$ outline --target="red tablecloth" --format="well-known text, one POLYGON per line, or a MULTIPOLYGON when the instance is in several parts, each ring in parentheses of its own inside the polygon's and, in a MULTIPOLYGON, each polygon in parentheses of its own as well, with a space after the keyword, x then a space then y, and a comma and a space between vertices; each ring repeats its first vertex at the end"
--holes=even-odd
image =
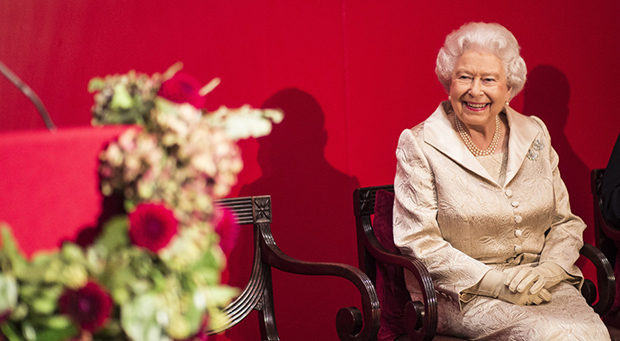
POLYGON ((23 251, 29 255, 38 250, 44 250, 56 248, 62 240, 75 238, 78 230, 86 227, 95 226, 102 211, 103 199, 98 189, 99 183, 97 170, 99 153, 107 143, 119 135, 126 127, 114 126, 112 127, 86 127, 63 129, 52 132, 46 130, 2 133, 0 137, 0 222, 5 222, 9 224, 23 251))

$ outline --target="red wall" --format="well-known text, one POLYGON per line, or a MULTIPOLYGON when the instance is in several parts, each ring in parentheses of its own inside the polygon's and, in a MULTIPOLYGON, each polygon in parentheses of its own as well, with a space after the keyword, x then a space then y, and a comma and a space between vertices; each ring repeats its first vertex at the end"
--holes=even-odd
MULTIPOLYGON (((283 106, 288 117, 269 137, 242 142, 246 167, 233 194, 272 194, 274 209, 273 234, 283 251, 299 259, 357 264, 351 197, 353 187, 392 183, 395 163, 394 151, 399 133, 425 119, 446 96, 434 74, 434 60, 446 34, 468 21, 499 22, 515 33, 531 75, 524 91, 511 105, 526 114, 540 116, 548 125, 560 158, 560 169, 569 188, 573 209, 590 225, 592 212, 588 181, 588 170, 605 166, 620 127, 616 101, 620 76, 620 2, 613 0, 593 2, 559 0, 510 2, 481 0, 475 2, 394 0, 388 2, 355 0, 269 1, 120 1, 68 1, 0 0, 0 59, 38 93, 58 127, 89 125, 92 99, 86 88, 89 78, 134 70, 147 73, 160 72, 180 60, 187 70, 205 83, 214 77, 221 77, 223 83, 208 97, 211 110, 222 104, 234 107, 244 104, 283 106)), ((303 278, 274 271, 276 310, 281 338, 299 340, 336 340, 334 322, 338 308, 356 303, 358 299, 351 284, 339 279, 303 278)), ((0 131, 45 128, 32 105, 5 80, 0 78, 0 131)), ((241 285, 247 279, 249 236, 243 236, 237 251, 231 258, 231 282, 241 285)), ((254 316, 227 334, 234 340, 258 339, 254 316)), ((593 241, 590 227, 586 232, 586 241, 593 241)))

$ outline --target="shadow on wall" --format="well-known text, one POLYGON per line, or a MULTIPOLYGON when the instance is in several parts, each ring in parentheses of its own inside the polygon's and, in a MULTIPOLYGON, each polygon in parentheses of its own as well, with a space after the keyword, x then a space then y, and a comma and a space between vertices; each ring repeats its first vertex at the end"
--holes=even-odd
MULTIPOLYGON (((559 170, 568 190, 573 213, 582 218, 588 226, 592 226, 592 202, 590 188, 590 170, 574 151, 571 146, 564 131, 566 126, 569 114, 570 86, 567 76, 557 68, 547 65, 538 65, 528 75, 528 79, 524 91, 524 114, 537 116, 543 120, 551 135, 553 147, 559 155, 559 170)), ((584 240, 589 243, 594 243, 593 227, 588 227, 584 234, 584 240)))
MULTIPOLYGON (((295 88, 289 88, 277 92, 264 102, 263 108, 281 108, 286 115, 282 123, 275 125, 271 134, 258 139, 259 147, 257 158, 263 175, 255 181, 241 188, 239 196, 268 194, 272 196, 273 220, 272 227, 275 240, 284 253, 301 260, 357 264, 355 228, 352 210, 352 191, 360 185, 358 180, 334 168, 325 158, 324 151, 328 136, 324 126, 325 116, 322 108, 312 95, 295 88)), ((281 339, 308 340, 336 340, 335 317, 339 309, 351 305, 359 306, 359 294, 351 284, 339 278, 321 276, 313 277, 288 274, 273 270, 273 282, 276 319, 281 339)), ((245 340, 258 337, 257 319, 251 316, 236 329, 228 332, 227 336, 233 340, 245 340)), ((248 273, 240 274, 245 278, 235 278, 235 264, 241 264, 242 250, 252 240, 241 240, 229 261, 231 271, 230 284, 245 283, 248 273)), ((252 255, 244 255, 245 265, 252 255)))

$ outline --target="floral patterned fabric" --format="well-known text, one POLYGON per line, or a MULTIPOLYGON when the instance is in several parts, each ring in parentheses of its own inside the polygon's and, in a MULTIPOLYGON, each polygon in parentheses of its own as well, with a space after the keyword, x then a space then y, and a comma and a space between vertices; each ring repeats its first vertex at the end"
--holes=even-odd
MULTIPOLYGON (((573 341, 571 340, 588 341, 609 340, 608 332, 597 314, 590 308, 574 286, 566 283, 562 283, 549 290, 553 296, 551 302, 538 306, 520 306, 496 299, 482 296, 477 296, 461 310, 455 302, 442 295, 437 295, 438 301, 438 332, 444 335, 450 335, 471 340, 524 341, 550 340, 573 341)), ((412 294, 412 299, 421 300, 421 294, 412 294)))
MULTIPOLYGON (((426 121, 402 132, 396 154, 398 160, 395 180, 394 241, 404 254, 414 255, 427 266, 439 295, 441 321, 437 331, 441 333, 475 339, 504 340, 609 340, 606 328, 578 291, 581 281, 575 286, 563 283, 551 289, 553 297, 550 303, 537 306, 519 306, 496 299, 463 295, 462 291, 474 285, 491 269, 501 270, 524 263, 553 261, 574 277, 582 278, 581 271, 574 265, 583 244, 582 233, 586 226, 581 219, 571 213, 566 188, 559 175, 557 154, 551 146, 549 134, 541 119, 524 116, 509 108, 504 109, 510 127, 507 165, 504 183, 500 185, 467 149, 453 127, 448 115, 452 115, 449 102, 443 102, 426 121)), ((415 300, 417 291, 413 279, 406 275, 408 288, 415 300)))

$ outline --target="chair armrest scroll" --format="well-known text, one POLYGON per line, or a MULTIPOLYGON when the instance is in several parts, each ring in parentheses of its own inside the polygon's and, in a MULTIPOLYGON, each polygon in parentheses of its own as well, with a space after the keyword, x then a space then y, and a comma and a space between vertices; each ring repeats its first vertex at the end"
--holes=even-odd
POLYGON ((437 314, 437 301, 435 289, 430 274, 422 262, 418 259, 412 256, 397 254, 385 248, 377 239, 372 230, 370 223, 370 217, 362 217, 362 220, 369 220, 364 222, 366 238, 365 239, 365 246, 368 251, 376 260, 385 264, 389 264, 399 266, 411 272, 414 276, 422 293, 424 302, 408 302, 405 311, 407 333, 411 340, 432 340, 435 335, 438 321, 437 314))
MULTIPOLYGON (((610 310, 615 298, 615 279, 613 270, 608 260, 602 252, 591 244, 585 243, 580 252, 580 253, 592 262, 596 268, 597 272, 597 276, 599 300, 593 307, 596 313, 602 316, 610 310)), ((585 285, 586 290, 581 290, 585 297, 588 293, 585 285)), ((589 299, 594 300, 595 296, 589 299)))
POLYGON ((275 242, 268 224, 259 224, 261 240, 261 248, 263 261, 275 268, 286 272, 307 275, 322 275, 342 277, 353 283, 360 292, 363 314, 355 307, 342 308, 337 315, 337 329, 340 340, 358 341, 375 339, 379 330, 380 318, 380 310, 378 298, 374 287, 367 275, 355 267, 345 264, 310 262, 298 260, 287 255, 279 249, 275 242))

